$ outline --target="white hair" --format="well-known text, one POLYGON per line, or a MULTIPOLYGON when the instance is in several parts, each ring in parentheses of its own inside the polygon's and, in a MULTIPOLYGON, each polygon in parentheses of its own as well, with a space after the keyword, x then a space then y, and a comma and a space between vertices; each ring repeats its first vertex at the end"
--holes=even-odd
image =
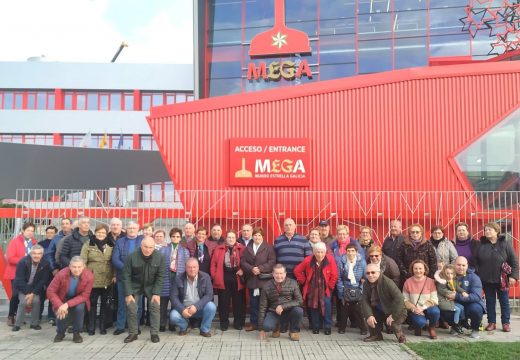
POLYGON ((313 249, 313 251, 319 250, 326 251, 326 244, 322 242, 317 242, 319 243, 314 244, 313 249))

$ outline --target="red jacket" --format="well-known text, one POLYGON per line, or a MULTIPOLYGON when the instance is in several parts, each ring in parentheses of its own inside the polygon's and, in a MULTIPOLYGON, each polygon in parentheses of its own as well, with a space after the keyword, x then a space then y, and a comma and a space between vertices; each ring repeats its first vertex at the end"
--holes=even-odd
MULTIPOLYGON (((24 243, 24 239, 22 234, 21 234, 14 238, 10 241, 6 251, 7 263, 4 273, 4 279, 11 280, 15 279, 16 270, 16 266, 20 260, 26 256, 26 249, 24 243)), ((33 245, 37 244, 37 241, 35 239, 31 239, 33 245)))
MULTIPOLYGON (((47 297, 52 304, 55 311, 63 304, 70 286, 70 280, 71 274, 70 269, 67 267, 57 273, 47 289, 47 297)), ((93 286, 94 276, 90 269, 85 267, 80 277, 76 290, 76 296, 68 300, 67 303, 70 308, 82 303, 86 303, 87 310, 90 310, 90 294, 93 286)))
MULTIPOLYGON (((211 258, 211 264, 210 268, 211 276, 213 280, 213 287, 216 289, 225 289, 224 276, 224 259, 225 253, 227 249, 226 245, 223 244, 216 247, 211 258)), ((239 243, 235 245, 237 249, 239 269, 240 269, 240 258, 245 250, 245 246, 239 243)), ((240 290, 244 288, 244 284, 240 280, 237 274, 237 279, 238 289, 240 290)))
MULTIPOLYGON (((305 300, 307 294, 310 282, 314 273, 314 266, 312 265, 312 261, 314 258, 314 254, 305 258, 294 270, 294 274, 299 284, 303 285, 303 297, 305 300)), ((322 268, 322 273, 323 271, 326 287, 326 297, 330 297, 336 285, 338 278, 338 272, 336 263, 334 259, 334 256, 330 254, 326 254, 322 268)))

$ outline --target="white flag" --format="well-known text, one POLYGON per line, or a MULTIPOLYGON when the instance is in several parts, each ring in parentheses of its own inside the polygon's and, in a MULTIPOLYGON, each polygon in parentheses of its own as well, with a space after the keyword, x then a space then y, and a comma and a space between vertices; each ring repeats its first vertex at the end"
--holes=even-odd
POLYGON ((87 132, 81 141, 79 145, 79 147, 87 148, 90 147, 91 141, 91 132, 87 132))

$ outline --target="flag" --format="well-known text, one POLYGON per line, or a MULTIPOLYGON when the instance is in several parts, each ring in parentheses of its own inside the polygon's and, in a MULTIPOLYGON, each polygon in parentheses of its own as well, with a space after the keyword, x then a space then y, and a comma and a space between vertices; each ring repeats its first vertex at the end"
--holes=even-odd
POLYGON ((81 147, 85 148, 90 147, 91 139, 91 132, 87 132, 81 141, 79 145, 79 147, 81 147))
POLYGON ((106 132, 105 132, 100 142, 99 146, 102 150, 103 149, 106 147, 107 141, 107 136, 106 132))
POLYGON ((116 148, 118 149, 122 149, 123 147, 123 135, 121 132, 120 137, 116 148))

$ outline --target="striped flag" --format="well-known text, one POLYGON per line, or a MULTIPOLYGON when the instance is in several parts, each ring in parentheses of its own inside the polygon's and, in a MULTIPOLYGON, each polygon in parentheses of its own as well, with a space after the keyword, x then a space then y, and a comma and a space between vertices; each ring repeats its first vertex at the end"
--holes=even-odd
POLYGON ((105 132, 100 142, 99 146, 102 150, 103 149, 106 147, 107 143, 107 136, 106 132, 105 132))

